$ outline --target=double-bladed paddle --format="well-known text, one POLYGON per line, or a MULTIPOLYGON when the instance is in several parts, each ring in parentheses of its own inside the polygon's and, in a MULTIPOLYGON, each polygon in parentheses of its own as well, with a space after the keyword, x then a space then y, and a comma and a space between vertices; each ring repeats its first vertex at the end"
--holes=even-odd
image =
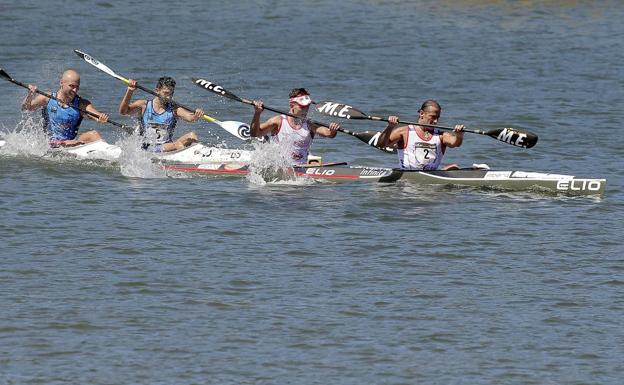
MULTIPOLYGON (((240 97, 228 91, 221 86, 201 78, 193 78, 193 82, 200 87, 224 97, 249 105, 254 105, 254 101, 240 97)), ((396 152, 396 149, 388 147, 384 148, 377 146, 378 139, 382 132, 369 131, 359 132, 355 132, 342 128, 338 128, 337 130, 343 133, 353 136, 366 143, 376 148, 386 152, 392 153, 396 152)), ((300 119, 300 117, 281 110, 269 107, 265 105, 264 108, 270 111, 300 119)), ((309 119, 305 119, 314 124, 322 126, 328 126, 327 124, 309 119)))
MULTIPOLYGON (((25 88, 29 90, 29 86, 12 78, 6 71, 0 68, 0 77, 12 83, 25 88)), ((131 132, 133 128, 123 124, 114 121, 110 119, 106 122, 131 132)), ((60 102, 56 97, 50 94, 41 91, 37 89, 35 93, 45 96, 49 98, 60 102)), ((100 115, 86 110, 82 108, 76 108, 80 111, 94 117, 99 119, 100 115)))
MULTIPOLYGON (((248 124, 236 121, 221 121, 205 114, 201 118, 207 121, 218 125, 231 134, 242 140, 250 140, 250 129, 248 124)), ((73 50, 77 55, 85 61, 102 71, 123 82, 129 85, 129 79, 119 75, 107 66, 89 55, 79 50, 73 50)), ((161 97, 156 92, 137 83, 136 87, 144 91, 157 97, 161 97)), ((193 112, 196 110, 169 99, 171 103, 188 111, 193 112)))
MULTIPOLYGON (((476 129, 463 129, 464 132, 486 135, 503 142, 516 146, 526 148, 532 148, 537 143, 538 139, 537 135, 533 133, 513 128, 500 128, 487 131, 476 129)), ((349 105, 328 101, 317 103, 316 109, 320 112, 327 115, 337 117, 348 119, 363 120, 388 121, 388 119, 376 116, 371 116, 349 105)), ((449 127, 412 122, 398 121, 402 124, 410 124, 423 126, 445 130, 453 130, 453 127, 449 127)))

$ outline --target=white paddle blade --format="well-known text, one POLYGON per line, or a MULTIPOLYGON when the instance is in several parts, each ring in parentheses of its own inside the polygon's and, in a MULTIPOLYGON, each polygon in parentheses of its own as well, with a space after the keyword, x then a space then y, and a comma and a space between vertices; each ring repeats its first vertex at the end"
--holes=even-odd
POLYGON ((214 122, 220 125, 220 126, 231 134, 242 140, 247 141, 253 139, 257 140, 259 142, 265 142, 269 139, 266 137, 262 137, 252 138, 250 135, 250 128, 248 124, 242 122, 232 121, 225 121, 223 122, 217 121, 214 122))
POLYGON ((127 83, 128 80, 118 75, 114 71, 104 64, 100 62, 91 56, 79 50, 74 49, 74 52, 80 57, 88 63, 94 66, 104 72, 114 77, 127 83))
POLYGON ((251 140, 250 132, 250 128, 248 124, 242 122, 232 121, 226 121, 218 123, 220 126, 231 134, 237 137, 242 140, 251 140))

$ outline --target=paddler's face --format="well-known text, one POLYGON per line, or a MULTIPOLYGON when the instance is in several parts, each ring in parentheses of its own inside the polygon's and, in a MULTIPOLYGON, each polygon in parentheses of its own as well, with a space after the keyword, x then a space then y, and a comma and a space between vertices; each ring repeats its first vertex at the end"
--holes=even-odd
POLYGON ((296 103, 290 103, 291 111, 293 115, 302 116, 307 116, 308 111, 310 106, 302 106, 296 103))
POLYGON ((438 108, 429 106, 429 107, 425 108, 425 110, 421 110, 419 113, 419 123, 430 124, 437 124, 438 121, 440 117, 440 112, 441 112, 438 108))
POLYGON ((80 77, 73 75, 69 75, 62 78, 60 83, 61 89, 64 94, 68 96, 72 99, 76 96, 79 90, 80 86, 80 77))
POLYGON ((155 90, 158 95, 163 98, 169 100, 173 97, 174 91, 174 89, 166 86, 164 86, 160 88, 156 88, 156 90, 155 90))

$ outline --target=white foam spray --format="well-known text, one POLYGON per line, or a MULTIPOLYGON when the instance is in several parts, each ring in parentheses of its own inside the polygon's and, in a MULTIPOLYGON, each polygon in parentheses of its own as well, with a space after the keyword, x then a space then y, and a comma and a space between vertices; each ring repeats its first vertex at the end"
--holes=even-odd
POLYGON ((37 157, 44 157, 49 151, 48 141, 45 132, 42 128, 42 118, 33 116, 32 114, 24 114, 24 118, 20 121, 14 129, 3 129, 0 135, 6 143, 0 150, 0 154, 12 156, 37 157))
POLYGON ((124 137, 115 143, 118 146, 123 150, 118 160, 121 174, 127 177, 134 178, 164 178, 168 176, 159 164, 152 161, 151 157, 152 153, 143 150, 141 146, 143 142, 143 138, 137 134, 133 134, 124 137))
POLYGON ((284 142, 278 143, 270 141, 266 143, 253 143, 254 149, 251 158, 247 179, 250 183, 255 185, 278 184, 294 184, 299 185, 313 183, 313 181, 303 177, 299 177, 293 173, 292 164, 292 151, 291 146, 284 142))

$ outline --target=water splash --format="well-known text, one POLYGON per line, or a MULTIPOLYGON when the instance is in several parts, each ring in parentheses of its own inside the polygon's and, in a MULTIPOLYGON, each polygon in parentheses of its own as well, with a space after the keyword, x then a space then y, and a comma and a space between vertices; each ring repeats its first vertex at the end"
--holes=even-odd
POLYGON ((258 185, 277 184, 300 185, 314 183, 309 178, 299 177, 293 173, 292 164, 292 148, 283 142, 281 143, 270 142, 266 143, 259 143, 255 142, 253 145, 255 149, 252 154, 247 179, 251 184, 258 185))
POLYGON ((48 140, 45 133, 41 128, 42 124, 41 118, 33 116, 29 114, 24 116, 14 129, 3 130, 0 135, 5 141, 5 145, 0 148, 0 154, 12 156, 37 157, 44 157, 49 151, 48 140))
POLYGON ((168 176, 159 164, 152 161, 151 157, 152 153, 145 151, 141 148, 143 142, 143 138, 137 134, 133 134, 125 137, 114 143, 122 149, 122 153, 118 160, 121 174, 127 177, 134 178, 164 178, 168 176))

